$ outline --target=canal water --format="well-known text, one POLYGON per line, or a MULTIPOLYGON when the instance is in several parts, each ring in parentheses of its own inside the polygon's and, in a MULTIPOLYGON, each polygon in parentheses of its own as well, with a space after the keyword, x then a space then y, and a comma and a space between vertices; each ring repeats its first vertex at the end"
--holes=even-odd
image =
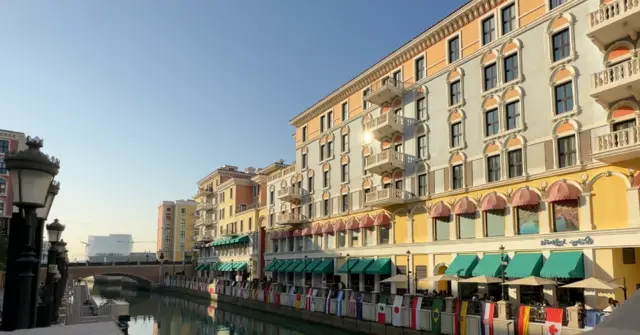
POLYGON ((131 318, 129 331, 129 335, 187 335, 230 334, 276 334, 287 335, 291 334, 318 335, 346 335, 351 333, 335 329, 269 314, 243 309, 234 305, 212 307, 204 299, 187 299, 153 293, 131 290, 118 285, 90 284, 91 293, 98 302, 108 299, 123 300, 129 302, 131 318))

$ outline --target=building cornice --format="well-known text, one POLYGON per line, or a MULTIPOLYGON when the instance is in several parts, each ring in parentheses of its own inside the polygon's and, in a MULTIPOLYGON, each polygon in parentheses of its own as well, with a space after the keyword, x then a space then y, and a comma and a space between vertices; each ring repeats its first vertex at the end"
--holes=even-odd
POLYGON ((362 90, 379 78, 408 61, 434 44, 442 40, 484 14, 502 2, 498 0, 472 0, 467 3, 402 46, 348 82, 344 84, 324 98, 290 120, 290 125, 299 126, 305 123, 331 108, 341 101, 362 90))

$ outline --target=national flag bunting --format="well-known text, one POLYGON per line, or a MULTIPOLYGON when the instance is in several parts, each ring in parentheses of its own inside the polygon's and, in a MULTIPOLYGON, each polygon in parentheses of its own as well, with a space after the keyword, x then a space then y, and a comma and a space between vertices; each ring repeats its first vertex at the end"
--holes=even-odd
POLYGON ((363 320, 363 311, 362 296, 358 295, 356 298, 356 303, 355 301, 356 307, 356 316, 355 314, 356 319, 361 320, 363 320))
POLYGON ((469 302, 467 301, 463 301, 461 305, 460 312, 460 317, 459 322, 460 326, 459 327, 460 335, 467 335, 466 322, 468 307, 469 302))
POLYGON ((422 302, 422 296, 418 296, 413 298, 411 309, 411 328, 418 330, 420 329, 420 313, 422 302))
POLYGON ((488 302, 483 304, 482 324, 481 331, 482 335, 494 335, 494 319, 495 307, 495 303, 488 302))
POLYGON ((454 335, 460 335, 460 322, 461 302, 460 300, 456 300, 452 303, 454 303, 454 323, 453 321, 454 329, 454 335))
POLYGON ((528 306, 520 306, 517 326, 518 332, 519 335, 529 335, 529 325, 530 311, 530 307, 528 306))
POLYGON ((445 302, 441 299, 434 299, 432 306, 431 321, 431 332, 435 334, 441 334, 441 314, 443 309, 444 303, 445 302))
POLYGON ((377 306, 377 322, 380 324, 385 324, 386 320, 386 304, 382 303, 378 303, 377 306))
POLYGON ((324 312, 327 314, 331 313, 330 312, 330 302, 332 294, 332 290, 329 290, 329 291, 326 297, 324 305, 324 312))
POLYGON ((403 297, 398 295, 397 294, 394 298, 392 310, 392 324, 397 327, 398 327, 402 326, 401 317, 401 310, 403 297))
POLYGON ((338 316, 342 316, 343 314, 342 306, 342 302, 344 295, 344 291, 339 291, 336 298, 336 315, 338 316))
POLYGON ((545 335, 561 335, 562 324, 563 314, 564 310, 560 308, 554 308, 548 307, 544 309, 546 313, 545 328, 545 335))

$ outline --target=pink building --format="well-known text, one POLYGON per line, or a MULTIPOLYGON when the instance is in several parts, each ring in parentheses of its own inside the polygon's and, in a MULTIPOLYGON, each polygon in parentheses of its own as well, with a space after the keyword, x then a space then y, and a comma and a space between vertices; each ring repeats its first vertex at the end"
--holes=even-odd
POLYGON ((21 150, 26 148, 25 142, 26 138, 24 133, 5 130, 0 129, 0 229, 4 232, 12 213, 11 182, 4 162, 4 158, 7 153, 14 150, 21 150))

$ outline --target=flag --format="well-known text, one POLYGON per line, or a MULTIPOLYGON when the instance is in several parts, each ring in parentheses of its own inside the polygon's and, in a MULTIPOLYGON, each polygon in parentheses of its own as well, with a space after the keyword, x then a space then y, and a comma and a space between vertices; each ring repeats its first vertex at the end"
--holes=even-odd
POLYGON ((324 311, 327 315, 328 314, 330 313, 330 303, 332 292, 332 290, 329 290, 324 303, 324 311))
POLYGON ((342 302, 344 295, 344 291, 339 291, 336 300, 336 315, 338 316, 342 316, 343 311, 342 310, 342 302))
POLYGON ((264 302, 268 304, 270 301, 270 286, 267 285, 264 289, 264 302))
POLYGON ((555 308, 547 307, 546 309, 545 307, 546 313, 545 330, 544 335, 559 335, 561 334, 563 314, 563 309, 559 308, 555 308))
POLYGON ((494 322, 495 304, 487 302, 483 304, 483 318, 482 322, 483 324, 481 328, 482 335, 494 335, 494 322))
POLYGON ((386 315, 386 310, 385 312, 386 306, 384 303, 378 303, 377 306, 377 322, 380 324, 385 324, 386 320, 385 321, 386 315))
POLYGON ((441 299, 435 299, 433 302, 432 306, 431 319, 432 327, 431 332, 436 334, 440 334, 441 332, 441 314, 443 307, 443 300, 441 299))
POLYGON ((311 294, 310 309, 311 312, 315 312, 316 297, 318 292, 318 289, 313 289, 311 294))
POLYGON ((459 329, 460 331, 460 335, 465 335, 467 334, 466 329, 466 320, 468 308, 468 301, 463 301, 461 305, 460 312, 460 323, 459 329))
POLYGON ((348 300, 348 316, 350 317, 354 317, 355 319, 356 309, 356 305, 354 295, 352 292, 348 300))
POLYGON ((394 298, 392 310, 392 324, 397 327, 400 327, 402 322, 401 315, 401 310, 403 297, 398 295, 397 294, 394 298))
POLYGON ((586 317, 584 329, 586 330, 590 330, 597 326, 601 320, 601 318, 602 314, 600 312, 593 310, 587 310, 586 313, 586 317))
POLYGON ((215 295, 216 289, 216 288, 214 284, 210 284, 209 286, 208 284, 208 291, 210 295, 215 295))
POLYGON ((520 306, 519 310, 518 323, 517 322, 518 328, 518 334, 521 335, 529 335, 529 333, 528 329, 529 325, 530 307, 528 306, 520 306))
POLYGON ((274 300, 276 305, 281 305, 281 295, 278 289, 277 288, 273 290, 274 292, 275 298, 274 300))
POLYGON ((413 298, 411 309, 411 328, 418 330, 420 329, 420 311, 422 303, 422 296, 418 296, 413 298))
POLYGON ((355 301, 356 307, 356 316, 355 314, 356 319, 361 320, 363 320, 363 309, 362 298, 359 294, 356 298, 356 303, 355 301))
POLYGON ((461 304, 460 300, 455 300, 454 303, 454 316, 453 320, 454 330, 454 335, 460 335, 460 320, 461 304))
POLYGON ((300 294, 296 294, 296 298, 295 307, 297 309, 301 309, 302 305, 302 295, 300 294))

